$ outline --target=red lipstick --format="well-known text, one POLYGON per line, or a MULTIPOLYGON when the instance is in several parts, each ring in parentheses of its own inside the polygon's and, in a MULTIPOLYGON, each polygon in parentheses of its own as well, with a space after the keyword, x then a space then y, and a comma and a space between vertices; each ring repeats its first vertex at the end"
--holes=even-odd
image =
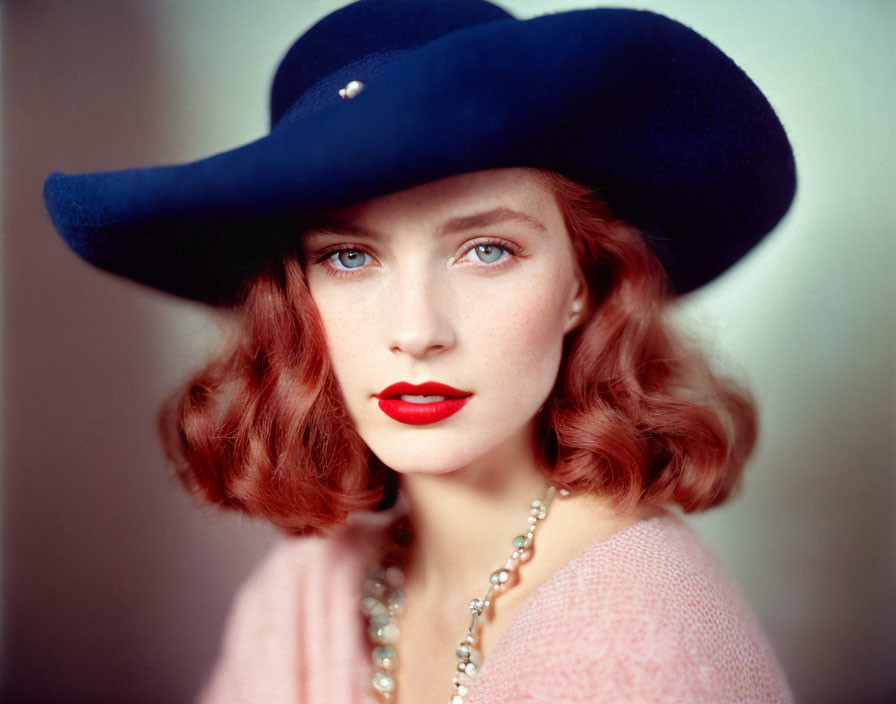
POLYGON ((459 411, 471 398, 473 394, 438 382, 429 381, 419 385, 402 382, 390 385, 375 395, 381 410, 396 421, 416 425, 433 423, 446 418, 459 411), (403 395, 441 396, 445 399, 421 403, 400 399, 403 395))

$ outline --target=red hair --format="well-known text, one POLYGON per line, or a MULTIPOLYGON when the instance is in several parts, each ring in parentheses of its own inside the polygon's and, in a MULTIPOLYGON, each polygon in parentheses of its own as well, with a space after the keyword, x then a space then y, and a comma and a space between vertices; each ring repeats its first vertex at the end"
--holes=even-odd
POLYGON ((685 513, 707 509, 726 501, 738 485, 745 464, 756 442, 757 427, 755 406, 748 391, 732 381, 715 375, 698 348, 686 345, 663 318, 671 290, 665 271, 639 231, 615 217, 593 191, 556 173, 539 172, 554 192, 590 289, 592 314, 576 337, 569 336, 557 384, 543 414, 543 451, 553 467, 552 479, 557 485, 609 494, 623 511, 639 503, 678 504, 685 513))
MULTIPOLYGON (((673 333, 662 314, 670 298, 666 274, 641 233, 615 216, 589 189, 557 173, 538 171, 538 175, 554 193, 590 291, 590 308, 582 326, 567 335, 557 383, 539 418, 543 458, 557 487, 608 494, 622 511, 641 503, 678 505, 687 513, 723 503, 734 491, 756 439, 756 413, 748 391, 714 374, 703 356, 673 333)), ((397 482, 394 474, 372 454, 351 424, 328 359, 322 325, 306 285, 298 256, 283 256, 248 284, 233 340, 163 406, 159 423, 166 452, 187 488, 214 503, 264 517, 290 532, 316 532, 344 521, 352 511, 391 504, 397 482)))

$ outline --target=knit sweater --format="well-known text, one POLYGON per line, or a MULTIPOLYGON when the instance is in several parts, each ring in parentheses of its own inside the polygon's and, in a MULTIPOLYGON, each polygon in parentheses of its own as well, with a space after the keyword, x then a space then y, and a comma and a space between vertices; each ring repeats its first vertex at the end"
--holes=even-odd
MULTIPOLYGON (((665 702, 700 704, 792 702, 790 691, 767 640, 737 585, 682 516, 670 511, 639 522, 589 546, 531 593, 506 631, 483 664, 465 704, 540 703, 628 704, 665 702)), ((370 682, 372 668, 363 619, 358 608, 361 581, 385 518, 355 520, 325 537, 285 539, 274 548, 240 590, 228 620, 221 656, 201 695, 202 704, 257 702, 267 704, 376 704, 370 682)))

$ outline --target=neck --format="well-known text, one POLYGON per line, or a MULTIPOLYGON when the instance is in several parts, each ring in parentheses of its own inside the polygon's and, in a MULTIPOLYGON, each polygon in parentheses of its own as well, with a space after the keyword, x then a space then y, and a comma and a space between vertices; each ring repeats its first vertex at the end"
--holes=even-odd
MULTIPOLYGON (((525 531, 531 501, 544 498, 549 483, 549 475, 541 463, 534 442, 517 442, 457 470, 441 474, 402 474, 401 492, 407 504, 415 538, 406 572, 408 585, 413 584, 418 597, 429 603, 440 604, 449 595, 478 595, 487 585, 488 575, 504 563, 512 550, 512 539, 525 531)), ((642 504, 623 514, 607 496, 580 492, 565 498, 555 496, 548 517, 540 527, 536 539, 536 566, 527 563, 526 570, 534 577, 527 583, 536 585, 590 545, 640 521, 665 512, 662 508, 642 504)))
POLYGON ((512 550, 511 539, 527 528, 528 507, 531 501, 543 498, 549 482, 539 460, 533 442, 519 442, 477 459, 476 463, 445 474, 406 474, 402 476, 401 491, 407 503, 415 537, 411 562, 408 566, 408 579, 416 584, 419 590, 435 599, 457 590, 473 594, 481 591, 492 571, 503 564, 512 550))

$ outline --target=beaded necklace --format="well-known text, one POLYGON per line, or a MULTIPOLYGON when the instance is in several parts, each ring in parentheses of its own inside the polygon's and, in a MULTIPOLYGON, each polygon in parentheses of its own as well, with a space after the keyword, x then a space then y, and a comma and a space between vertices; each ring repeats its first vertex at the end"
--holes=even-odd
MULTIPOLYGON (((395 675, 397 664, 395 647, 400 633, 395 618, 405 610, 404 573, 401 566, 406 563, 412 540, 410 521, 406 514, 394 520, 385 530, 385 541, 379 565, 365 575, 362 587, 361 610, 368 621, 367 636, 373 647, 371 653, 374 671, 372 681, 373 689, 385 703, 396 698, 395 675)), ((482 664, 482 655, 477 646, 482 625, 479 617, 486 616, 493 598, 518 583, 518 565, 531 559, 536 528, 546 517, 556 491, 555 486, 549 486, 544 497, 530 503, 527 530, 512 539, 513 551, 503 566, 491 573, 488 589, 483 598, 475 598, 470 601, 471 622, 455 653, 458 660, 449 700, 449 704, 462 704, 482 664)), ((559 495, 565 496, 569 493, 562 488, 559 495)))

